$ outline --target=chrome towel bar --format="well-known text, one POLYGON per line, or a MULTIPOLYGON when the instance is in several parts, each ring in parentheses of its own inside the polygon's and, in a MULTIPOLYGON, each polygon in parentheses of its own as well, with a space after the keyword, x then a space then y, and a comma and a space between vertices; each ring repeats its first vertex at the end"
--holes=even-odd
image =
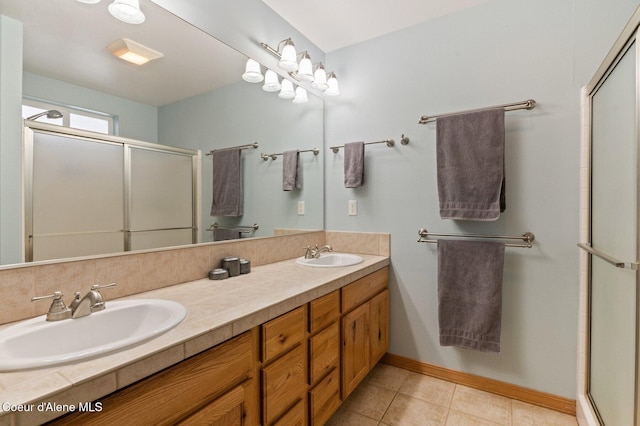
POLYGON ((469 110, 450 113, 430 116, 424 115, 419 119, 418 124, 425 124, 429 122, 437 121, 437 118, 451 115, 482 111, 497 108, 502 108, 506 111, 510 111, 514 110, 525 109, 529 110, 535 108, 536 103, 534 99, 529 99, 524 101, 508 104, 499 105, 490 107, 469 110))
POLYGON ((518 244, 506 243, 505 247, 531 248, 536 236, 530 232, 526 232, 520 236, 502 236, 490 235, 468 234, 456 234, 434 233, 428 231, 424 228, 421 228, 418 232, 420 238, 416 241, 423 243, 437 243, 437 239, 429 239, 430 236, 437 237, 449 237, 466 238, 489 239, 523 240, 526 244, 518 244))
POLYGON ((625 262, 610 256, 600 251, 593 248, 589 245, 584 243, 579 243, 576 245, 580 248, 597 257, 618 268, 623 268, 635 270, 640 270, 640 265, 636 262, 625 262))
POLYGON ((215 152, 228 150, 235 149, 239 149, 243 150, 245 149, 252 148, 257 149, 259 145, 258 142, 253 142, 255 143, 231 147, 218 149, 214 149, 205 154, 207 156, 213 155, 215 152))
MULTIPOLYGON (((373 142, 367 142, 363 143, 366 145, 386 143, 387 147, 391 147, 395 146, 395 141, 392 139, 387 139, 385 140, 373 142)), ((403 134, 402 133, 401 140, 401 145, 405 145, 409 144, 410 139, 403 134)), ((340 146, 331 146, 330 148, 333 152, 334 153, 338 153, 338 152, 340 148, 344 148, 344 144, 340 146)))
POLYGON ((238 229, 240 232, 245 233, 250 233, 255 231, 259 229, 259 225, 255 222, 252 226, 232 225, 228 225, 218 224, 217 222, 213 224, 206 230, 208 231, 212 231, 216 229, 238 229))
MULTIPOLYGON (((267 154, 261 153, 261 158, 265 161, 267 161, 270 157, 272 160, 276 160, 278 155, 279 157, 285 153, 279 153, 267 154)), ((304 150, 300 150, 297 152, 301 153, 310 152, 317 156, 320 152, 318 148, 316 146, 316 148, 304 150)))

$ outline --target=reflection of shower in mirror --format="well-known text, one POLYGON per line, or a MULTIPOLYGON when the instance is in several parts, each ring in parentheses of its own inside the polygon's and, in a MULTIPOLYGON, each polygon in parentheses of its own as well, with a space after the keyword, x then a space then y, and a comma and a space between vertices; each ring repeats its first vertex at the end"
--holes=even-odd
POLYGON ((36 119, 46 115, 47 119, 58 119, 63 117, 63 115, 60 111, 56 110, 49 110, 27 117, 27 120, 36 120, 36 119))

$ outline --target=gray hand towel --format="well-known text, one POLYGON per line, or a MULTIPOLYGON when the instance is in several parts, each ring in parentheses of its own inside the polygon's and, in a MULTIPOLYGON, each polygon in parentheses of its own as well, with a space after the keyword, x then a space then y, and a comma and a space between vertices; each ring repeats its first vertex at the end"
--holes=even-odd
POLYGON ((346 188, 356 188, 362 186, 364 182, 364 142, 353 142, 344 144, 344 183, 346 188))
POLYGON ((213 182, 212 199, 211 216, 226 216, 235 217, 242 216, 244 203, 243 198, 243 190, 241 160, 241 150, 239 149, 230 149, 214 152, 213 157, 213 182))
POLYGON ((299 150, 291 150, 283 153, 283 191, 289 191, 302 188, 302 163, 299 159, 299 150))
POLYGON ((438 242, 438 293, 440 341, 441 346, 456 346, 488 352, 500 353, 501 314, 502 310, 502 287, 505 243, 481 241, 440 240, 438 242))
POLYGON ((504 185, 505 180, 504 167, 504 108, 486 110, 437 118, 437 181, 440 206, 440 215, 442 219, 460 219, 482 221, 497 220, 505 208, 504 185))
POLYGON ((241 232, 237 229, 214 229, 213 234, 213 240, 216 241, 232 240, 241 238, 241 232))

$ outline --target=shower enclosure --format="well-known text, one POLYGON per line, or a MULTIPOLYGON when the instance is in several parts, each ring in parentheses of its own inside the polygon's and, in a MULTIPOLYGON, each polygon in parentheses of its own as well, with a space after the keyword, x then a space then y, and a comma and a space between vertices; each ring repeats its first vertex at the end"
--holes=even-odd
POLYGON ((586 393, 594 417, 603 425, 639 425, 638 411, 639 305, 638 279, 639 183, 638 116, 640 99, 638 89, 640 69, 637 34, 640 15, 637 11, 587 88, 589 119, 589 199, 588 242, 578 245, 589 253, 588 259, 586 377, 586 393))
POLYGON ((198 242, 198 176, 200 152, 32 122, 26 122, 24 133, 25 207, 25 261, 46 260, 188 244, 198 242))

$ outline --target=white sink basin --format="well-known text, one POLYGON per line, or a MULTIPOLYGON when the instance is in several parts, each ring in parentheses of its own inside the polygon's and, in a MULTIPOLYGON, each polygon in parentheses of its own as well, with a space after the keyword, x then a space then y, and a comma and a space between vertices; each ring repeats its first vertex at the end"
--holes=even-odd
POLYGON ((137 299, 139 300, 107 301, 105 309, 85 317, 51 322, 45 321, 45 315, 24 321, 0 331, 0 371, 7 371, 50 366, 75 362, 123 349, 153 338, 175 327, 186 317, 186 308, 177 302, 152 299, 137 299))
POLYGON ((318 258, 307 259, 303 257, 297 258, 297 263, 301 265, 315 267, 341 267, 354 265, 362 262, 363 258, 357 255, 341 253, 324 253, 318 258))

